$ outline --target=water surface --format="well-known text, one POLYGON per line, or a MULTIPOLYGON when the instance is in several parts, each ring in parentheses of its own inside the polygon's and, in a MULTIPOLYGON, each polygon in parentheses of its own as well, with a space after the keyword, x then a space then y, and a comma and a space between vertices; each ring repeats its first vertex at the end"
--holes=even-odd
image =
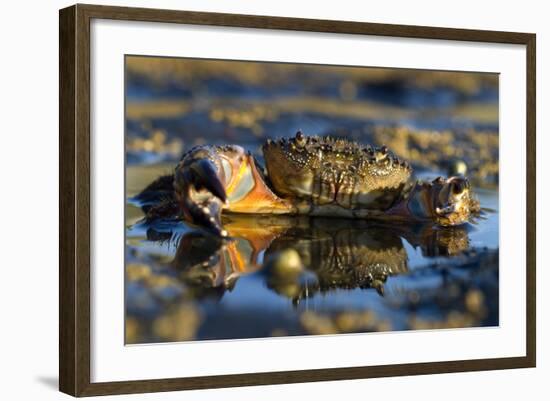
MULTIPOLYGON (((158 221, 153 224, 140 223, 141 211, 129 202, 127 206, 127 310, 129 321, 128 342, 135 343, 203 339, 251 338, 278 335, 326 334, 361 331, 377 331, 498 325, 498 198, 495 190, 478 190, 482 206, 495 209, 476 225, 444 229, 420 226, 399 227, 342 219, 228 215, 224 220, 232 240, 222 241, 182 222, 158 221)), ((142 168, 128 168, 129 189, 146 176, 155 176, 166 171, 165 165, 142 168)))

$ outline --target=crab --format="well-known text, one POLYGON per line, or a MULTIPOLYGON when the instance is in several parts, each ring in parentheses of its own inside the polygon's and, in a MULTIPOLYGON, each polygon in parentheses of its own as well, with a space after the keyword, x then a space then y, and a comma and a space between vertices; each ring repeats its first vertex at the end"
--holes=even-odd
POLYGON ((461 176, 439 177, 430 182, 413 179, 412 165, 398 157, 385 146, 362 145, 342 138, 308 136, 299 131, 292 137, 266 141, 262 148, 265 164, 265 169, 249 151, 238 145, 213 146, 209 145, 196 146, 185 153, 176 167, 174 175, 161 178, 156 185, 167 187, 170 200, 149 210, 149 217, 169 213, 180 216, 189 223, 203 228, 222 237, 229 236, 222 223, 222 213, 299 215, 348 218, 400 223, 413 222, 430 223, 436 226, 456 226, 466 223, 479 213, 480 207, 467 178, 461 176))

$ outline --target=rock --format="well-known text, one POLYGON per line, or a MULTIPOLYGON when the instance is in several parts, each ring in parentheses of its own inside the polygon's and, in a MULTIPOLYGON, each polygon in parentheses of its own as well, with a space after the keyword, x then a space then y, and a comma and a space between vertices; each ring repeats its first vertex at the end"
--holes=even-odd
POLYGON ((266 269, 273 278, 286 281, 293 281, 297 279, 304 269, 300 255, 295 249, 289 248, 275 253, 269 256, 264 265, 266 269))

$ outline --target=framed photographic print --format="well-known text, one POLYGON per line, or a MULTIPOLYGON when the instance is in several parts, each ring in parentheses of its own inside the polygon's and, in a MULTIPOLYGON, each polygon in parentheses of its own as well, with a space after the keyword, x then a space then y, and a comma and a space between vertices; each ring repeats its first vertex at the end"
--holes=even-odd
POLYGON ((195 12, 77 5, 60 10, 60 391, 76 396, 147 392, 528 367, 535 367, 535 38, 534 34, 195 12))

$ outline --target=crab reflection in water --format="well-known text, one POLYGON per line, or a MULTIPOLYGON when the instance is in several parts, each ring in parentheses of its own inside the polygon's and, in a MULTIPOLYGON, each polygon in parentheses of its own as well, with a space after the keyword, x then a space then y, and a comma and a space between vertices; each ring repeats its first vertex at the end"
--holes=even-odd
POLYGON ((146 233, 146 238, 137 242, 130 240, 127 273, 127 343, 200 339, 252 338, 279 335, 325 334, 434 328, 488 326, 498 324, 498 259, 498 250, 470 247, 469 226, 447 228, 424 226, 375 225, 360 220, 279 216, 252 216, 230 215, 223 218, 230 237, 223 238, 170 219, 139 223, 131 229, 146 233))
POLYGON ((345 219, 302 218, 278 216, 245 216, 233 215, 226 218, 225 226, 231 238, 225 239, 200 231, 186 231, 174 236, 168 231, 159 231, 151 226, 148 231, 148 239, 174 241, 178 246, 171 266, 177 270, 187 286, 194 288, 197 297, 212 292, 220 294, 234 288, 239 277, 259 271, 264 276, 267 286, 278 294, 290 298, 296 303, 305 298, 337 289, 374 288, 380 295, 384 295, 384 285, 390 276, 408 274, 408 255, 403 243, 403 239, 413 246, 421 249, 424 256, 451 256, 460 254, 468 248, 468 235, 465 227, 435 229, 428 226, 392 227, 345 219))

